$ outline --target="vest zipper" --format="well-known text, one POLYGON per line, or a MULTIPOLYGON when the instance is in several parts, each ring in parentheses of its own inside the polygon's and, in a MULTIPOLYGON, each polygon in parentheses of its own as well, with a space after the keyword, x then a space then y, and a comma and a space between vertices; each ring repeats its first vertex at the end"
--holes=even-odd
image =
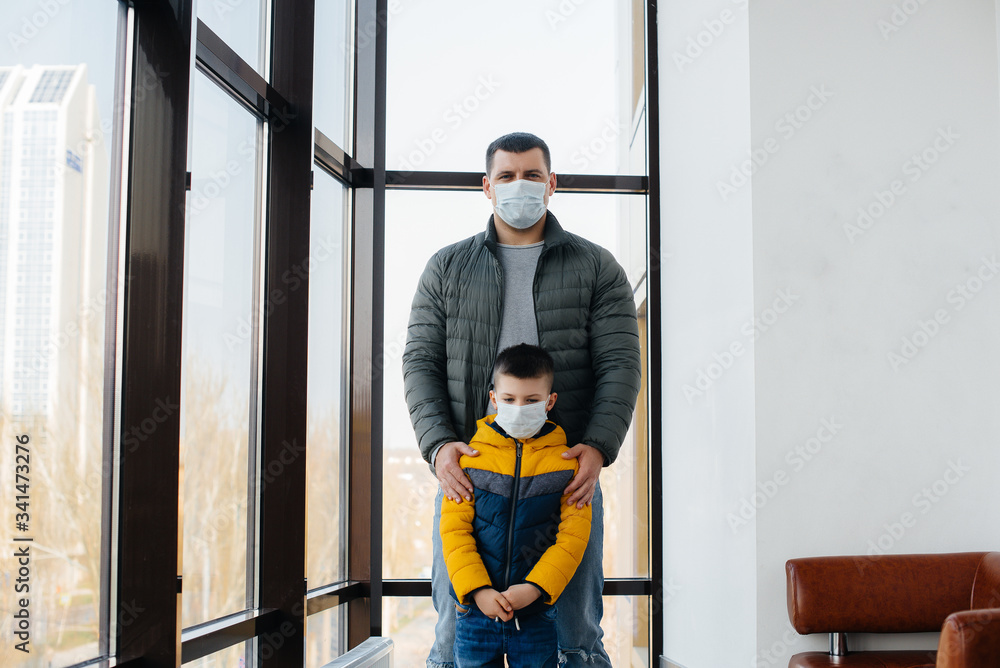
POLYGON ((510 580, 512 565, 513 547, 514 525, 519 488, 522 452, 522 444, 520 440, 514 438, 516 445, 516 460, 511 499, 511 507, 508 525, 508 529, 506 549, 506 556, 504 580, 504 590, 508 589, 511 585, 510 580))

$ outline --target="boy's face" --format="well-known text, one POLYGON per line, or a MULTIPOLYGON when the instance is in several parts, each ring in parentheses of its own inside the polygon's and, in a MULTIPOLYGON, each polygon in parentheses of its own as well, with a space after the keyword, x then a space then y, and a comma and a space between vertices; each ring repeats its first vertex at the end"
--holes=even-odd
POLYGON ((531 378, 518 378, 504 374, 497 374, 493 390, 490 391, 490 399, 495 409, 499 403, 521 406, 545 401, 545 408, 546 412, 550 411, 556 402, 557 394, 551 391, 552 378, 546 376, 531 378))

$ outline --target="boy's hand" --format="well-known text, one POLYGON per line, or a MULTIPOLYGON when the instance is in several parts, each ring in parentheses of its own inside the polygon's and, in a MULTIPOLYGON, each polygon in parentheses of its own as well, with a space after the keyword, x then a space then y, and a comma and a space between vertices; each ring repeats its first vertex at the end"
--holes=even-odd
POLYGON ((482 588, 473 593, 473 597, 478 608, 486 617, 493 619, 498 618, 503 621, 509 621, 513 616, 513 608, 511 604, 504 595, 492 588, 482 588))
POLYGON ((461 503, 463 497, 470 502, 473 489, 472 484, 460 466, 461 455, 478 456, 479 452, 462 442, 450 442, 445 444, 439 449, 434 462, 435 471, 441 487, 446 498, 461 503))
POLYGON ((536 600, 541 596, 541 591, 532 584, 525 583, 512 586, 501 594, 510 604, 514 610, 519 610, 527 606, 536 600))

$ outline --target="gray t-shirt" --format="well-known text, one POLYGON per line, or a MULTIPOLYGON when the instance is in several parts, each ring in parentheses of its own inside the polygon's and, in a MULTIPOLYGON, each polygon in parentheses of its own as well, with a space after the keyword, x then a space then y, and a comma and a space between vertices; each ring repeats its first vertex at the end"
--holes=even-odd
MULTIPOLYGON (((503 312, 497 353, 510 346, 522 343, 538 345, 537 325, 534 308, 533 286, 537 263, 544 246, 544 240, 531 245, 513 245, 497 244, 498 258, 501 263, 504 281, 503 290, 503 312)), ((431 455, 430 460, 433 464, 443 443, 436 446, 431 455)), ((491 411, 488 395, 484 400, 484 415, 491 411)))
POLYGON ((522 343, 535 345, 539 344, 533 296, 533 284, 538 261, 544 246, 544 240, 530 245, 513 245, 497 244, 497 252, 503 271, 503 309, 497 353, 510 346, 522 343))

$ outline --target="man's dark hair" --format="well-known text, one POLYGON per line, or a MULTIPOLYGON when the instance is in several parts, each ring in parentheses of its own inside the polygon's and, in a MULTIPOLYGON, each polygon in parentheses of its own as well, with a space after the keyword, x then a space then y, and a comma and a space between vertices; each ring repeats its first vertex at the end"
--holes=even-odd
POLYGON ((551 173, 551 157, 549 148, 543 140, 533 134, 524 132, 514 132, 505 135, 493 141, 488 147, 486 153, 486 175, 490 176, 494 155, 499 150, 514 153, 523 153, 535 148, 540 148, 543 154, 546 168, 551 173))
POLYGON ((497 376, 501 374, 521 379, 529 379, 545 377, 554 379, 554 361, 550 354, 538 346, 523 343, 506 348, 498 354, 494 366, 493 378, 495 384, 497 376))

